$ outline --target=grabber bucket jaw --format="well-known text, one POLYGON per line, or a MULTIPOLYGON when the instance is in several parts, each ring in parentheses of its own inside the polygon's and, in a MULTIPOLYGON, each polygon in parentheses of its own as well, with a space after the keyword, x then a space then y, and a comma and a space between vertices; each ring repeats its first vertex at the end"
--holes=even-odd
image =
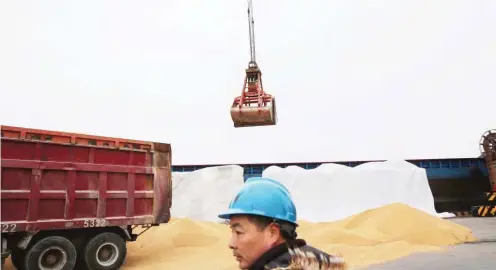
POLYGON ((242 106, 240 107, 238 102, 234 102, 231 108, 231 117, 235 128, 242 127, 268 126, 277 124, 277 119, 275 98, 270 95, 270 101, 268 100, 264 106, 258 106, 254 104, 256 106, 242 106))

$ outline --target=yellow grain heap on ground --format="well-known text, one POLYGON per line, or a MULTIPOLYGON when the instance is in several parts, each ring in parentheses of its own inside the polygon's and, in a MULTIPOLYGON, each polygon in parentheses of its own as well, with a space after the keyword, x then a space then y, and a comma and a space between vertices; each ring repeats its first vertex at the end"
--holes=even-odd
MULTIPOLYGON (((475 240, 470 230, 455 223, 428 214, 403 204, 393 204, 381 208, 369 210, 341 221, 326 223, 315 223, 301 222, 298 231, 299 235, 316 247, 332 253, 341 253, 347 261, 349 266, 362 266, 398 258, 419 251, 433 251, 441 249, 441 247, 475 240)), ((221 269, 236 269, 236 263, 227 247, 230 232, 227 225, 202 222, 197 222, 185 219, 171 221, 171 224, 161 226, 143 234, 137 242, 129 245, 129 257, 124 269, 190 269, 216 270, 221 269)))
MULTIPOLYGON (((399 258, 414 252, 425 251, 436 251, 447 246, 476 240, 470 230, 455 223, 425 213, 403 204, 393 204, 381 208, 369 210, 341 221, 325 223, 310 223, 302 221, 298 231, 299 235, 312 245, 331 253, 338 253, 343 255, 349 266, 355 267, 363 266, 399 258)), ((146 270, 158 269, 209 270, 237 269, 237 265, 226 245, 231 234, 227 225, 204 222, 198 222, 187 219, 174 219, 168 224, 153 228, 141 235, 136 242, 128 244, 128 257, 123 270, 135 269, 146 270)), ((5 269, 13 269, 9 264, 5 269)))

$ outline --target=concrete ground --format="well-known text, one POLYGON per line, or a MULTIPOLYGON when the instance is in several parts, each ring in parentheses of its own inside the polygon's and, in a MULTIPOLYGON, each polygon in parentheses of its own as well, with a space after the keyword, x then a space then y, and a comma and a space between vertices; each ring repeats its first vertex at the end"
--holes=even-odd
POLYGON ((496 270, 496 218, 452 218, 450 220, 464 226, 471 228, 474 234, 479 240, 477 243, 464 244, 451 247, 444 251, 440 252, 417 253, 397 260, 371 266, 363 269, 372 270, 380 270, 403 269, 411 270, 418 269, 444 269, 463 270, 467 269, 496 270))

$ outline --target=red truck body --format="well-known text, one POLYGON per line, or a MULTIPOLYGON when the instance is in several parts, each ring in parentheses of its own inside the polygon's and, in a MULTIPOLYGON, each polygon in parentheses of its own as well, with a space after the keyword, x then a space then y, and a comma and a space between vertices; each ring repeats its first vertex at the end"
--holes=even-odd
POLYGON ((2 234, 23 232, 34 233, 45 230, 62 230, 109 227, 124 227, 128 225, 154 225, 168 222, 170 218, 170 209, 172 201, 171 150, 170 144, 148 142, 53 131, 31 129, 7 126, 1 126, 1 224, 2 234))

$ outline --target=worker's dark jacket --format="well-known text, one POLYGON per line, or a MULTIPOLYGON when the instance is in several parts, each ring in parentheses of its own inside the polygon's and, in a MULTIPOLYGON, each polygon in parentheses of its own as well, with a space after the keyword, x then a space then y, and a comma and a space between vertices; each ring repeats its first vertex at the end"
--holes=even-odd
POLYGON ((324 252, 310 246, 306 244, 305 240, 301 239, 297 239, 289 242, 278 245, 269 250, 260 257, 248 270, 262 270, 273 269, 279 267, 288 267, 291 262, 291 257, 289 252, 289 248, 293 249, 297 248, 305 252, 311 252, 315 254, 318 259, 322 253, 327 259, 331 256, 324 252))

